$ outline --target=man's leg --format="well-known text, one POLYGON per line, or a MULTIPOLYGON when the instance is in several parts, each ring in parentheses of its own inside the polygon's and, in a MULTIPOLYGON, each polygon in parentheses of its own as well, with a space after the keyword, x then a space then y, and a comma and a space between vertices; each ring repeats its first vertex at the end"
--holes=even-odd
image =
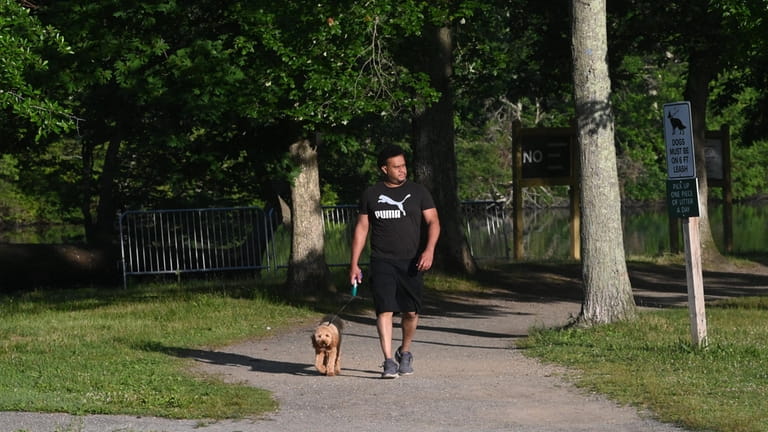
POLYGON ((402 319, 401 323, 402 329, 402 345, 401 352, 410 352, 410 346, 415 334, 417 328, 419 316, 416 312, 406 312, 402 314, 402 319))
POLYGON ((387 379, 397 378, 399 375, 397 362, 392 357, 392 349, 391 345, 392 341, 392 324, 393 312, 384 312, 377 315, 377 326, 382 352, 385 358, 383 366, 382 378, 389 378, 387 379))
POLYGON ((398 370, 399 375, 410 375, 414 373, 413 364, 413 356, 410 351, 410 346, 416 330, 418 322, 418 314, 415 312, 407 312, 402 315, 401 325, 403 336, 402 345, 395 354, 396 361, 399 363, 398 370))
POLYGON ((382 312, 377 315, 377 328, 379 336, 381 348, 385 359, 392 359, 392 332, 393 312, 382 312))

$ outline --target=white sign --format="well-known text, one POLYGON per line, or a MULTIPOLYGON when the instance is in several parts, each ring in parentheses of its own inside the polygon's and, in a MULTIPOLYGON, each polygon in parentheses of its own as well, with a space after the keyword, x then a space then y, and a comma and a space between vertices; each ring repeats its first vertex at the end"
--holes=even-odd
POLYGON ((663 106, 664 122, 664 135, 667 153, 667 159, 668 177, 671 179, 682 178, 696 178, 695 159, 690 108, 690 102, 685 102, 670 103, 663 106))

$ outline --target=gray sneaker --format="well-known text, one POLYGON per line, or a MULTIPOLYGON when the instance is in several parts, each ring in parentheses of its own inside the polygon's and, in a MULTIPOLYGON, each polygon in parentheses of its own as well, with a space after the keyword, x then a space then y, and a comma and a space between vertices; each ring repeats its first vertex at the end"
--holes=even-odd
POLYGON ((412 366, 413 362, 413 355, 409 352, 402 352, 401 349, 403 347, 399 347, 396 351, 395 358, 399 364, 399 370, 398 368, 399 375, 410 375, 414 373, 414 370, 412 366))
POLYGON ((383 365, 383 370, 381 378, 388 379, 393 379, 398 377, 398 365, 393 359, 389 358, 390 359, 386 359, 383 365))

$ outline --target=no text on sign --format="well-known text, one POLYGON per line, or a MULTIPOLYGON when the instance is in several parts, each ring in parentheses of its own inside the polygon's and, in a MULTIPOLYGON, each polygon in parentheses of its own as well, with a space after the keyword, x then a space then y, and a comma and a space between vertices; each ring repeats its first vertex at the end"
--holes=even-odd
POLYGON ((695 159, 690 108, 690 101, 665 104, 663 107, 664 121, 664 135, 667 153, 667 160, 668 176, 670 179, 677 178, 692 178, 696 176, 695 159))
POLYGON ((569 141, 568 137, 559 138, 543 136, 541 137, 529 137, 522 143, 522 178, 542 178, 567 177, 571 175, 571 158, 569 141))

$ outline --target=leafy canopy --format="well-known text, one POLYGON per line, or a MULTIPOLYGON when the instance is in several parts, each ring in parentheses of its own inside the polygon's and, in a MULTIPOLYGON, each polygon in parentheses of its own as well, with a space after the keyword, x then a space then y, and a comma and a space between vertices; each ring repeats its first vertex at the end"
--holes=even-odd
MULTIPOLYGON (((36 135, 38 139, 47 134, 64 132, 72 127, 75 119, 58 103, 47 96, 44 88, 34 85, 34 78, 47 70, 49 66, 44 54, 52 50, 64 54, 72 52, 62 36, 54 27, 44 25, 15 0, 0 0, 0 124, 4 133, 7 129, 6 125, 20 119, 25 121, 37 128, 36 135)), ((18 135, 24 135, 26 130, 22 128, 15 131, 18 135)))

